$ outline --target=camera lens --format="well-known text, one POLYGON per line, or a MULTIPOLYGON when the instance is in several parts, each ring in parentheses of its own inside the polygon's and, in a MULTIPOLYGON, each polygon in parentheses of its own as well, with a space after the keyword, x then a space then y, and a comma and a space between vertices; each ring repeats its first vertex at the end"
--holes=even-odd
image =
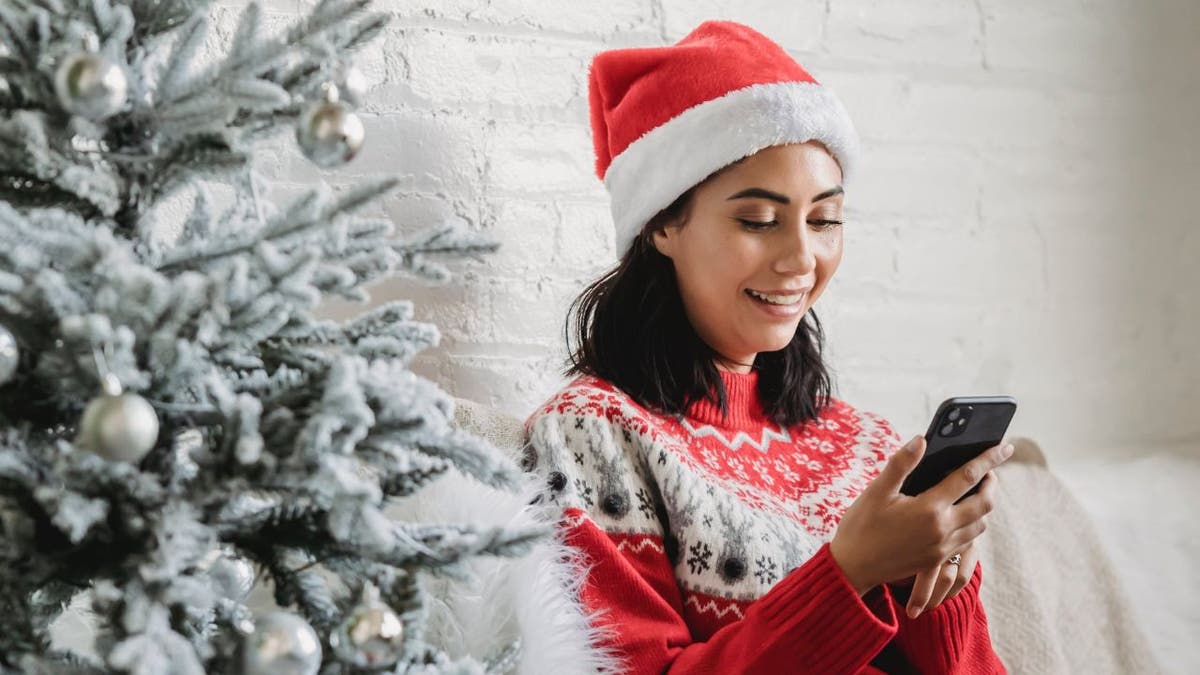
POLYGON ((948 423, 941 428, 940 433, 944 436, 951 434, 954 430, 954 423, 948 423))
POLYGON ((961 413, 959 408, 953 408, 948 414, 947 418, 951 423, 958 419, 961 413))

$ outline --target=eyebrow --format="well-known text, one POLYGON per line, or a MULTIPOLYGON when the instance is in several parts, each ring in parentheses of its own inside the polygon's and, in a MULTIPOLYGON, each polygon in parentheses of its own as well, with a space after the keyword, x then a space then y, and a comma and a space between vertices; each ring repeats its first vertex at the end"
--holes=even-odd
MULTIPOLYGON (((727 200, 733 200, 743 198, 763 198, 772 200, 786 205, 790 203, 790 198, 785 195, 757 187, 753 187, 741 191, 727 198, 727 200)), ((811 201, 816 202, 840 194, 844 193, 843 187, 838 185, 815 196, 811 201)))

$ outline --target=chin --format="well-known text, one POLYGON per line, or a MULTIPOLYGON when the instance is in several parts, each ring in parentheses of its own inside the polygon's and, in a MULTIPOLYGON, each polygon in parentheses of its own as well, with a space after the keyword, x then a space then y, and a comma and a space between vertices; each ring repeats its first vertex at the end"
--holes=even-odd
POLYGON ((794 331, 788 335, 774 336, 763 341, 757 352, 772 352, 779 351, 787 347, 796 333, 794 331))

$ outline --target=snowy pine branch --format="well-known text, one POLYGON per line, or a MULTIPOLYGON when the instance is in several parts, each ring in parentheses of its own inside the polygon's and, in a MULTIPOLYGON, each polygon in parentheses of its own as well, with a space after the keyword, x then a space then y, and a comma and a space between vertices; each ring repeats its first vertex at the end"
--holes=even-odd
MULTIPOLYGON (((322 0, 282 34, 264 38, 262 10, 251 2, 239 15, 226 51, 201 68, 212 34, 205 0, 12 0, 0 4, 0 325, 19 347, 12 376, 0 382, 0 604, 0 672, 199 674, 237 671, 256 617, 218 562, 242 562, 274 585, 277 604, 288 606, 321 632, 323 645, 373 586, 407 628, 391 672, 486 673, 512 660, 514 646, 487 660, 451 657, 424 638, 431 603, 421 584, 426 573, 461 580, 476 556, 518 556, 549 535, 549 526, 503 527, 397 521, 386 514, 395 498, 421 498, 421 490, 453 470, 492 488, 517 489, 522 472, 503 450, 454 426, 454 398, 407 367, 415 355, 439 343, 438 328, 415 320, 411 302, 390 301, 344 324, 314 318, 321 301, 330 295, 366 301, 365 284, 397 272, 437 283, 450 279, 444 260, 491 252, 497 245, 458 220, 396 235, 390 218, 362 214, 398 183, 390 178, 360 183, 338 194, 320 186, 279 207, 266 200, 266 180, 250 166, 256 141, 294 121, 347 54, 380 34, 388 16, 368 11, 369 0, 322 0), (129 88, 112 111, 86 119, 61 91, 60 67, 89 52, 120 73, 129 88), (98 623, 91 657, 55 646, 49 629, 68 605, 88 601, 98 623), (126 413, 105 412, 115 401, 140 402, 154 424, 137 454, 126 413), (159 205, 189 187, 195 196, 177 232, 165 230, 159 205), (232 201, 219 211, 207 185, 220 181, 232 188, 232 201), (101 424, 119 431, 116 452, 99 440, 101 424)), ((325 651, 327 672, 349 672, 345 653, 325 651)))

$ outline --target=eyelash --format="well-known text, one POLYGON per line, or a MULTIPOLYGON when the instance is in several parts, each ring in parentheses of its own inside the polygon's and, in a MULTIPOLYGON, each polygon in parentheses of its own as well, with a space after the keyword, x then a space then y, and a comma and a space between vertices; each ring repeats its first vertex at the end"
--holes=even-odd
MULTIPOLYGON (((755 231, 766 229, 767 227, 779 224, 777 220, 767 221, 758 221, 743 219, 738 219, 747 229, 755 231)), ((835 226, 839 226, 843 224, 842 220, 820 219, 808 222, 824 225, 819 229, 822 231, 829 229, 835 226)))

